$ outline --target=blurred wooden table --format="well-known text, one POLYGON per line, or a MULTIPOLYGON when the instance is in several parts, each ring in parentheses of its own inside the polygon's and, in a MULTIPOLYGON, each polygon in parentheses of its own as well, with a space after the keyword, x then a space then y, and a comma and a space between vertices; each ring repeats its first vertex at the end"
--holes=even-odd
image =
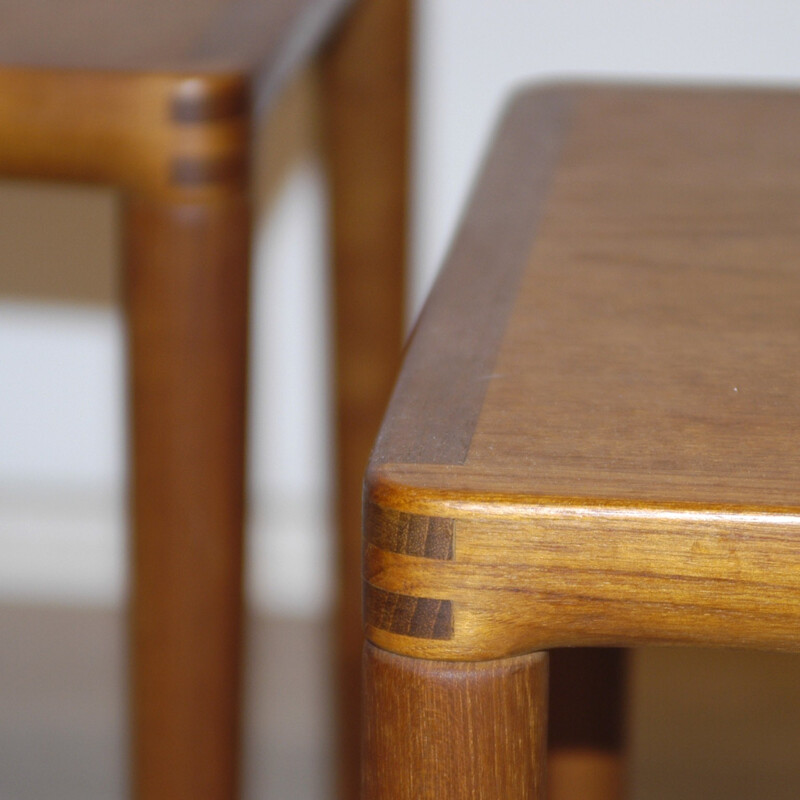
MULTIPOLYGON (((566 647, 694 644, 796 651, 800 645, 800 461, 797 457, 800 411, 800 95, 791 92, 568 87, 536 89, 516 98, 500 130, 449 258, 420 318, 368 472, 365 523, 365 798, 538 798, 546 795, 548 649, 566 647)), ((606 764, 590 790, 598 797, 620 795, 619 771, 606 764)), ((604 688, 577 709, 597 716, 604 688)), ((563 794, 559 774, 549 793, 563 794)))
MULTIPOLYGON (((345 572, 357 573, 358 486, 369 443, 392 380, 401 336, 405 224, 408 4, 394 0, 361 3, 344 18, 344 0, 178 0, 174 2, 82 0, 14 0, 0 10, 0 176, 99 183, 117 186, 124 194, 123 282, 128 323, 132 444, 131 483, 132 545, 132 772, 134 797, 150 799, 233 798, 237 793, 241 635, 241 582, 250 210, 248 179, 253 126, 291 69, 310 54, 338 20, 342 22, 322 53, 325 122, 333 201, 333 241, 336 275, 340 488, 356 497, 340 502, 351 533, 345 572)), ((357 599, 347 602, 350 646, 357 648, 357 599)), ((351 744, 348 763, 354 766, 356 744, 351 744)), ((341 739, 354 740, 357 723, 341 739)))

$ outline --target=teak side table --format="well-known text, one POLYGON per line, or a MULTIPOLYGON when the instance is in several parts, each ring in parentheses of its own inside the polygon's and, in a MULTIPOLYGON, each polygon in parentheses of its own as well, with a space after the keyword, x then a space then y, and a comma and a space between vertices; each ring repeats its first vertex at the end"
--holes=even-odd
POLYGON ((364 535, 365 649, 364 800, 543 798, 546 794, 548 649, 680 643, 793 650, 800 646, 800 238, 800 95, 793 92, 554 85, 518 96, 498 134, 447 262, 418 323, 367 474, 364 535))
POLYGON ((0 8, 0 177, 104 183, 121 189, 124 201, 123 280, 128 331, 131 438, 132 594, 131 598, 132 796, 138 800, 233 800, 238 794, 242 528, 243 514, 246 354, 250 229, 249 166, 253 128, 290 70, 320 46, 324 139, 330 176, 335 307, 337 469, 343 586, 339 626, 340 676, 340 792, 347 799, 357 794, 358 736, 360 484, 369 449, 394 377, 402 332, 410 11, 408 0, 134 0, 10 0, 0 8))

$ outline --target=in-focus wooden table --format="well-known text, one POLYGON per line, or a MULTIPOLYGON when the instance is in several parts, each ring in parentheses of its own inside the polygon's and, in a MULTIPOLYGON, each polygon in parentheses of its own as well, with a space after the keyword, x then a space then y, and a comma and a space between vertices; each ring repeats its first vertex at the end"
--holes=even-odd
MULTIPOLYGON (((548 649, 565 647, 689 644, 797 650, 800 638, 800 95, 791 92, 558 86, 533 90, 517 97, 501 126, 458 236, 415 332, 368 471, 365 524, 365 799, 542 798, 546 793, 548 649)), ((619 774, 609 767, 604 796, 620 795, 619 774)))
POLYGON ((249 166, 253 127, 290 71, 335 28, 321 56, 325 138, 330 170, 336 305, 337 421, 340 524, 343 534, 342 571, 351 590, 340 603, 341 706, 356 716, 340 718, 341 790, 346 798, 356 793, 359 626, 359 495, 364 463, 394 375, 401 336, 404 261, 409 7, 406 0, 366 0, 347 12, 345 0, 11 0, 0 7, 0 177, 107 183, 122 190, 124 200, 123 281, 128 325, 131 417, 132 609, 131 645, 133 797, 149 800, 230 800, 237 795, 239 718, 246 355, 250 229, 249 166))

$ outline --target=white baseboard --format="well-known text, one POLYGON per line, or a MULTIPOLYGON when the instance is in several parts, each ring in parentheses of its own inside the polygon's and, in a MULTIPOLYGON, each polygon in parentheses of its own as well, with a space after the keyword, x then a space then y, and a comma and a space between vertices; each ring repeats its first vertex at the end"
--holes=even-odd
MULTIPOLYGON (((66 604, 118 605, 126 595, 126 529, 123 501, 109 492, 71 492, 42 489, 12 490, 0 487, 0 602, 51 602, 66 604)), ((330 599, 329 536, 325 503, 318 499, 264 498, 254 503, 247 538, 246 579, 248 600, 254 610, 304 616, 324 615, 330 599)))
POLYGON ((322 616, 329 612, 332 594, 332 529, 328 505, 322 497, 273 496, 255 499, 251 504, 247 541, 246 578, 248 598, 254 608, 285 615, 322 616))
POLYGON ((97 492, 92 493, 26 489, 18 490, 0 488, 0 600, 7 602, 48 602, 109 605, 119 603, 125 592, 125 549, 122 504, 109 493, 97 492))

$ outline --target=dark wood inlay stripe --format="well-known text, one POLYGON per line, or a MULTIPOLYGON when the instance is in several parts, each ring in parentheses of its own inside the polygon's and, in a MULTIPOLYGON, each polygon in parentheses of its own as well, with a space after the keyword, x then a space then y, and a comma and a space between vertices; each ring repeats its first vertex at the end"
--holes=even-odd
POLYGON ((171 174, 172 182, 178 185, 186 187, 195 187, 210 184, 233 182, 243 179, 245 168, 243 158, 194 158, 180 157, 173 160, 171 167, 171 174))
POLYGON ((207 123, 233 117, 245 115, 248 109, 248 97, 244 87, 226 89, 217 93, 210 92, 206 87, 201 85, 195 90, 193 85, 186 85, 181 87, 172 99, 170 113, 171 119, 175 122, 181 124, 190 124, 207 123))
POLYGON ((367 625, 394 633, 419 638, 445 640, 453 638, 453 613, 451 601, 431 598, 420 598, 385 591, 364 582, 364 607, 365 621, 367 625))
POLYGON ((509 111, 477 183, 477 189, 443 269, 429 297, 406 352, 406 367, 401 373, 372 457, 372 466, 388 463, 461 464, 466 460, 500 344, 533 244, 538 224, 546 209, 551 179, 557 165, 574 98, 568 89, 546 88, 518 98, 509 111), (407 408, 419 411, 410 419, 407 408), (436 324, 425 324, 426 318, 435 319, 436 324))
POLYGON ((368 542, 381 549, 396 553, 440 560, 452 560, 454 556, 455 522, 451 519, 419 515, 381 508, 373 503, 368 503, 365 509, 365 534, 368 542))

